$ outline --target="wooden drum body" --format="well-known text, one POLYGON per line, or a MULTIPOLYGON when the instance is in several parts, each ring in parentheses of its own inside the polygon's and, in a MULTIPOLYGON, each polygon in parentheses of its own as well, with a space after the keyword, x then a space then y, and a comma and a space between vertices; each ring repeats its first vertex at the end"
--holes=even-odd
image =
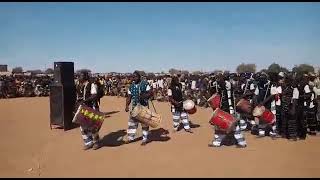
POLYGON ((213 112, 213 115, 209 122, 211 125, 215 125, 215 126, 219 127, 219 129, 228 133, 232 131, 236 126, 237 120, 235 117, 228 113, 218 108, 213 112))
POLYGON ((267 123, 268 124, 273 124, 275 121, 275 116, 271 111, 267 109, 263 106, 257 106, 253 111, 253 116, 257 117, 261 120, 267 123))
POLYGON ((221 98, 219 94, 216 93, 212 95, 207 101, 214 111, 216 108, 220 108, 221 100, 221 98))
POLYGON ((252 107, 249 101, 245 99, 240 99, 240 100, 236 105, 237 111, 244 113, 251 114, 252 111, 252 107))
POLYGON ((85 105, 80 105, 77 110, 72 121, 74 123, 78 124, 85 129, 91 130, 94 131, 99 131, 104 121, 105 116, 104 113, 100 112, 89 107, 85 105))
POLYGON ((162 120, 162 117, 158 114, 154 112, 153 112, 146 107, 139 104, 136 106, 135 106, 131 113, 131 117, 136 119, 142 123, 146 125, 151 126, 153 128, 155 128, 159 126, 162 120))

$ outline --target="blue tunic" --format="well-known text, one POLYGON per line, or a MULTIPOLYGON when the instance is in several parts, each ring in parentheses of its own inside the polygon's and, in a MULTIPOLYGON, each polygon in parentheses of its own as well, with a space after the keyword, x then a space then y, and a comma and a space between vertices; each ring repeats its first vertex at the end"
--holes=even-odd
POLYGON ((132 109, 139 103, 144 106, 148 106, 148 101, 147 99, 142 101, 139 100, 139 94, 141 94, 147 91, 146 88, 147 90, 148 83, 146 81, 142 81, 138 84, 132 83, 129 88, 130 93, 131 91, 132 100, 131 98, 132 105, 132 109))

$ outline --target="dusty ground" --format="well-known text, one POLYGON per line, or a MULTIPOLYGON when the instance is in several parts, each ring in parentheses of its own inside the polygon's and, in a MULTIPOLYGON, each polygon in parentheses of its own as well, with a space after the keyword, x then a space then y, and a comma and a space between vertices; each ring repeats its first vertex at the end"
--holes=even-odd
MULTIPOLYGON (((304 141, 290 142, 284 139, 271 140, 270 138, 257 139, 250 134, 246 133, 248 147, 244 149, 239 149, 233 146, 218 148, 210 148, 206 145, 212 140, 213 132, 208 122, 212 110, 198 108, 198 112, 191 116, 191 121, 201 126, 193 129, 194 134, 188 134, 182 130, 177 133, 172 133, 172 122, 168 103, 162 103, 154 102, 158 112, 164 117, 162 128, 169 130, 168 138, 159 138, 159 130, 153 130, 152 138, 154 141, 144 147, 140 146, 140 141, 125 146, 118 140, 124 135, 127 124, 128 114, 124 110, 125 99, 114 97, 104 97, 102 101, 101 110, 105 112, 120 111, 112 114, 105 121, 100 133, 106 146, 96 151, 91 150, 87 151, 82 150, 83 142, 78 128, 65 132, 59 129, 49 130, 49 98, 44 98, 24 98, 0 100, 1 141, 0 146, 0 177, 320 177, 320 136, 309 137, 304 141)), ((141 127, 139 127, 138 138, 141 134, 141 127)))

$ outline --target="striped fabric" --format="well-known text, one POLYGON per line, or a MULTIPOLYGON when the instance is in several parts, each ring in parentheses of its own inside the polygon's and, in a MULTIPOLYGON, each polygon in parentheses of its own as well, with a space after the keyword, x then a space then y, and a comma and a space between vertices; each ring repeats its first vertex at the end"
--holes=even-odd
MULTIPOLYGON (((129 141, 133 141, 135 137, 137 129, 139 125, 139 122, 136 120, 132 118, 129 118, 128 123, 128 127, 127 131, 128 139, 129 141)), ((146 125, 141 123, 142 128, 143 140, 144 141, 146 141, 148 137, 149 128, 150 127, 146 125)))
POLYGON ((247 119, 243 117, 240 113, 236 112, 235 113, 235 117, 236 119, 240 119, 239 122, 239 124, 241 131, 245 130, 247 127, 247 119))
POLYGON ((175 130, 178 130, 178 128, 180 124, 180 119, 181 119, 184 129, 186 130, 190 129, 189 121, 188 118, 188 114, 186 112, 182 112, 176 111, 172 113, 173 115, 173 126, 175 130))
POLYGON ((99 133, 97 132, 92 132, 85 129, 80 126, 80 130, 82 135, 83 141, 84 139, 84 144, 87 146, 91 145, 99 141, 99 133))
MULTIPOLYGON (((242 146, 246 146, 247 144, 245 138, 242 133, 239 125, 237 125, 235 129, 235 131, 233 135, 236 140, 238 145, 242 146)), ((222 141, 223 141, 225 137, 226 139, 227 134, 223 133, 215 133, 214 136, 214 138, 212 142, 213 146, 218 147, 222 146, 222 141)))

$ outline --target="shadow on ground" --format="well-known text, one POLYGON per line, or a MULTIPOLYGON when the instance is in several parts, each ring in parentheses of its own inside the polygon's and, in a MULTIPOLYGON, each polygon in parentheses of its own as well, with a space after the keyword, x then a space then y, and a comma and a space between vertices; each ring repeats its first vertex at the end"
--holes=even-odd
MULTIPOLYGON (((104 136, 101 140, 101 142, 102 146, 115 147, 120 146, 125 144, 124 137, 127 135, 126 130, 122 129, 114 132, 112 132, 104 136)), ((149 138, 149 143, 156 141, 158 141, 162 142, 170 140, 171 138, 168 136, 169 132, 168 130, 161 128, 157 128, 159 129, 154 129, 150 131, 149 130, 148 140, 149 138)), ((142 137, 139 137, 135 139, 130 143, 136 142, 142 140, 142 137)))

